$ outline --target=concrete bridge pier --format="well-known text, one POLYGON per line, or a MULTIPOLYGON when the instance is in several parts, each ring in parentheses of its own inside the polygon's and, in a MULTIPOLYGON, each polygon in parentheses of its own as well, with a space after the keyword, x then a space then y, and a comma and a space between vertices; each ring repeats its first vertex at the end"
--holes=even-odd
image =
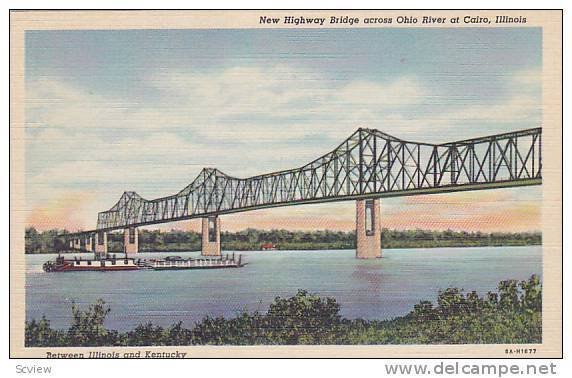
POLYGON ((124 229, 124 251, 128 257, 138 253, 138 228, 134 227, 131 227, 124 229))
POLYGON ((93 236, 94 235, 90 234, 86 236, 85 237, 85 250, 89 252, 93 251, 93 236))
POLYGON ((98 258, 104 258, 107 256, 108 250, 107 241, 108 237, 107 236, 107 232, 103 231, 100 231, 96 233, 95 238, 95 257, 98 258))
POLYGON ((202 246, 201 255, 206 256, 221 256, 220 231, 220 218, 217 216, 210 216, 208 217, 202 218, 202 246))
POLYGON ((77 250, 81 250, 81 241, 79 237, 75 237, 73 240, 73 249, 77 250))
POLYGON ((356 258, 365 259, 380 258, 382 254, 381 247, 381 226, 380 217, 381 213, 380 208, 380 200, 377 199, 356 200, 356 258))

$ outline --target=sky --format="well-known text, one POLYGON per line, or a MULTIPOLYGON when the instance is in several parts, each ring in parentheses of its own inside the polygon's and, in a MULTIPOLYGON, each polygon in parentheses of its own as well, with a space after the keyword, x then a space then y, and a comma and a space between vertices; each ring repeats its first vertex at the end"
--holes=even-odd
MULTIPOLYGON (((454 28, 450 29, 392 28, 350 29, 139 30, 27 31, 25 63, 26 103, 26 208, 28 225, 40 229, 63 228, 74 230, 95 228, 98 212, 111 208, 124 191, 135 191, 148 200, 176 193, 193 180, 203 167, 215 167, 232 176, 243 177, 301 166, 334 148, 359 127, 375 128, 402 139, 429 142, 441 142, 541 126, 542 33, 540 28, 454 28)), ((541 186, 386 199, 382 200, 382 226, 401 229, 448 229, 474 231, 528 231, 540 229, 541 186)), ((248 228, 326 229, 349 230, 355 228, 355 203, 349 201, 327 204, 295 206, 241 213, 222 217, 222 228, 230 231, 248 228)), ((198 229, 200 220, 167 224, 160 227, 198 229)))

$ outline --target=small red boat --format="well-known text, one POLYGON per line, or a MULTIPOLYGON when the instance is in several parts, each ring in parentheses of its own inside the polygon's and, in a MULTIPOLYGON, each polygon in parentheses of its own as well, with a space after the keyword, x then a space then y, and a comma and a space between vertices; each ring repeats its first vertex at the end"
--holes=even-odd
POLYGON ((261 251, 262 250, 277 250, 277 246, 275 244, 271 243, 265 243, 260 246, 261 251))
POLYGON ((57 272, 80 271, 114 271, 135 270, 140 269, 133 258, 115 258, 115 257, 96 260, 76 258, 72 259, 66 259, 62 256, 58 256, 54 262, 52 261, 45 262, 42 269, 46 272, 57 272))

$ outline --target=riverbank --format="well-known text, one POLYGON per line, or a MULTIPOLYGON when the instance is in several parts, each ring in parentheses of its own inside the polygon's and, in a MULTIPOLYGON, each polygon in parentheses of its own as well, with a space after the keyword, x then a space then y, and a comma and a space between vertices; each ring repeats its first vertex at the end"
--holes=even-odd
MULTIPOLYGON (((465 231, 396 230, 383 229, 381 237, 383 249, 418 248, 479 247, 521 246, 542 245, 542 236, 540 232, 502 233, 464 232, 465 231)), ((322 230, 316 231, 261 230, 249 229, 237 232, 221 232, 222 249, 233 251, 245 251, 260 250, 263 244, 273 244, 279 250, 304 250, 355 249, 355 232, 349 232, 322 230)), ((168 231, 152 230, 140 230, 139 237, 140 252, 173 252, 196 251, 201 249, 201 236, 198 232, 174 230, 168 231)), ((64 230, 52 230, 40 232, 31 227, 26 229, 26 254, 64 252, 68 249, 66 241, 61 235, 68 232, 64 230)), ((123 252, 123 233, 109 233, 109 252, 123 252)))
POLYGON ((50 321, 44 318, 26 322, 25 343, 27 347, 82 346, 150 346, 173 345, 286 345, 309 344, 319 345, 370 344, 499 344, 540 343, 542 339, 542 285, 538 276, 534 275, 527 280, 520 281, 512 280, 501 281, 496 292, 489 292, 482 297, 473 291, 466 293, 457 288, 449 288, 439 292, 437 302, 421 301, 407 315, 385 321, 343 318, 340 314, 340 306, 334 297, 321 298, 304 290, 289 298, 276 297, 265 312, 243 312, 232 318, 206 316, 191 328, 184 328, 180 322, 165 328, 149 323, 141 324, 131 331, 121 332, 105 329, 104 322, 111 309, 101 300, 83 310, 73 304, 71 309, 73 316, 72 325, 66 330, 51 329, 50 321))

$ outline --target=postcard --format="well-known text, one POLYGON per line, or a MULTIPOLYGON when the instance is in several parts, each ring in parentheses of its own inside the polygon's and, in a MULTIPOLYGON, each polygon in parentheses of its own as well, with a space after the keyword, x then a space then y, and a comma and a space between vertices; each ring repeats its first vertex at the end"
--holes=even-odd
POLYGON ((402 358, 407 357, 539 358, 562 357, 562 11, 407 10, 90 11, 12 11, 10 17, 10 351, 12 357, 59 358, 163 358, 286 357, 402 358))

